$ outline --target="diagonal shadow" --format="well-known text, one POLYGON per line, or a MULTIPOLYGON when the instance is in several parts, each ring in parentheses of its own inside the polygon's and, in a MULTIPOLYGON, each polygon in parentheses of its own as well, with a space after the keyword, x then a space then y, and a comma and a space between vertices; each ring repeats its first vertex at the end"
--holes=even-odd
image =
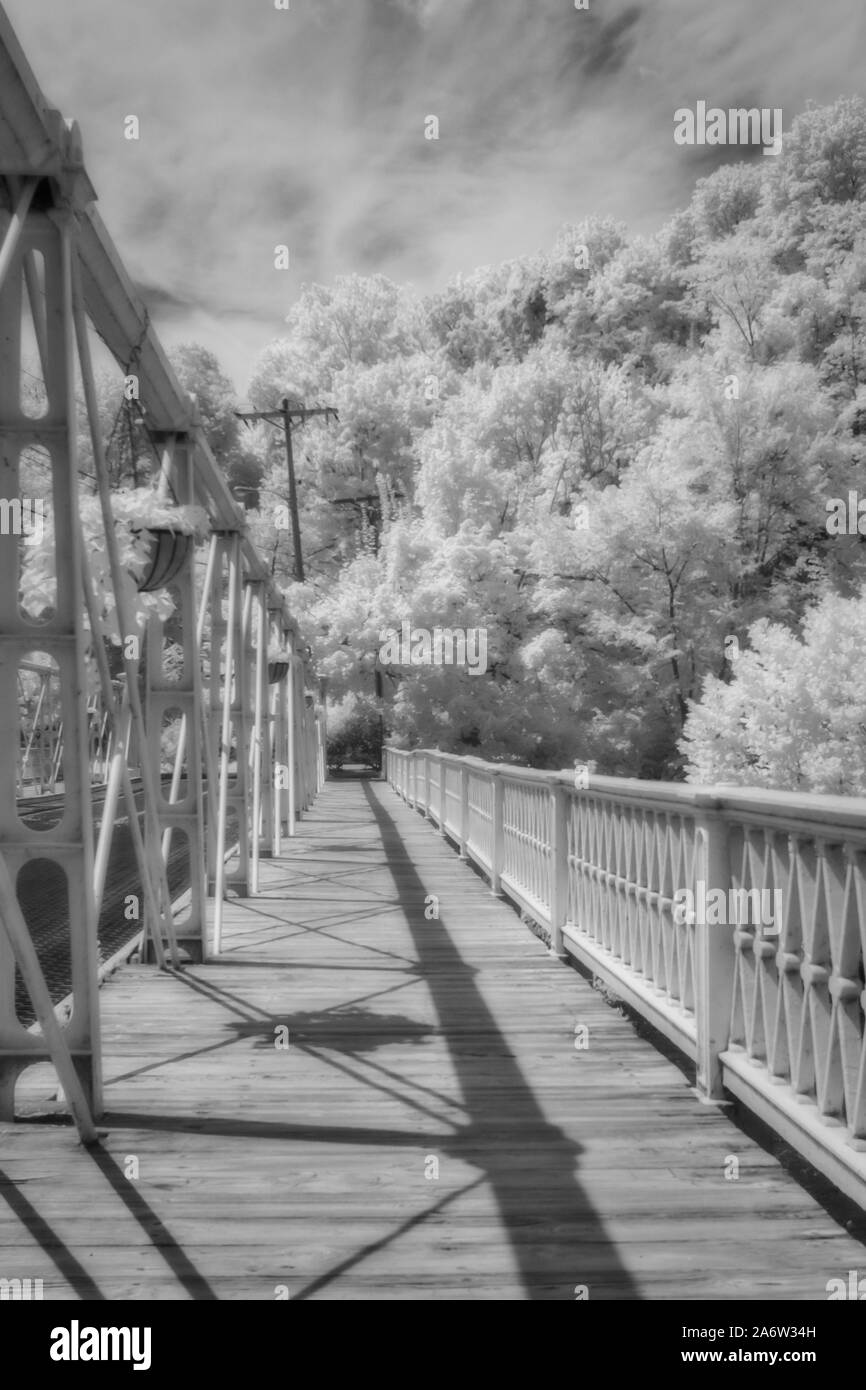
POLYGON ((46 1253, 53 1259, 60 1273, 82 1300, 104 1300, 105 1296, 87 1271, 20 1189, 20 1185, 0 1168, 0 1195, 4 1198, 14 1214, 46 1253))
MULTIPOLYGON (((336 1056, 328 1056, 307 1044, 301 1049, 309 1056, 326 1063, 333 1069, 341 1072, 365 1087, 396 1100, 402 1105, 442 1124, 456 1123, 456 1121, 440 1115, 422 1103, 390 1086, 375 1080, 352 1068, 344 1061, 338 1061, 336 1056)), ((370 1065, 368 1057, 353 1052, 341 1052, 342 1057, 348 1056, 359 1064, 370 1065)), ((407 1086, 413 1086, 411 1079, 392 1073, 390 1074, 397 1082, 407 1086)))
MULTIPOLYGON (((232 1036, 211 1044, 112 1078, 107 1084, 226 1047, 245 1037, 259 1038, 257 1045, 269 1051, 273 1048, 275 1027, 279 1025, 288 1029, 292 1045, 331 1065, 337 1065, 325 1052, 341 1052, 396 1082, 425 1093, 459 1110, 466 1107, 445 1094, 372 1061, 368 1053, 396 1040, 411 1043, 424 1042, 434 1029, 402 1015, 390 1016, 364 1009, 359 1006, 424 981, 417 968, 409 972, 389 972, 411 975, 399 983, 319 1010, 274 1014, 208 980, 200 979, 191 970, 179 971, 167 970, 180 984, 224 1006, 243 1021, 230 1024, 232 1036)), ((370 1078, 351 1073, 355 1079, 411 1105, 413 1101, 387 1088, 377 1086, 370 1078)))
POLYGON ((113 1157, 99 1145, 95 1145, 86 1151, 108 1182, 192 1299, 199 1301, 216 1300, 217 1296, 204 1276, 199 1272, 163 1222, 139 1191, 122 1173, 113 1157))
POLYGON ((529 1299, 550 1298, 551 1276, 539 1258, 539 1245, 556 1246, 558 1268, 571 1266, 570 1285, 551 1295, 570 1298, 575 1284, 614 1286, 619 1299, 639 1300, 640 1296, 600 1218, 574 1175, 580 1147, 547 1119, 475 981, 475 971, 463 960, 445 918, 429 920, 424 915, 427 888, 420 878, 395 821, 382 804, 367 781, 360 785, 380 828, 388 865, 403 902, 404 913, 462 1092, 470 1122, 449 1145, 487 1175, 529 1299), (539 1217, 539 1193, 556 1202, 556 1219, 539 1217), (501 1096, 507 1095, 507 1115, 503 1115, 501 1096))
POLYGON ((376 1148, 404 1148, 418 1150, 420 1141, 431 1147, 438 1144, 445 1152, 455 1147, 454 1131, 439 1134, 384 1126, 370 1128, 350 1125, 324 1125, 319 1122, 300 1123, 252 1119, 247 1116, 192 1116, 147 1112, 107 1111, 100 1121, 117 1128, 163 1133, 192 1134, 219 1137, 286 1141, 290 1143, 313 1143, 320 1145, 370 1146, 376 1148))
MULTIPOLYGON (((261 939, 271 942, 289 940, 296 936, 318 935, 355 950, 361 950, 374 955, 413 964, 408 957, 374 946, 368 942, 346 939, 326 930, 326 926, 338 924, 342 921, 354 923, 365 918, 377 919, 382 915, 372 910, 368 912, 339 912, 334 920, 329 919, 315 927, 303 922, 289 923, 295 929, 275 936, 273 930, 261 939)), ((244 910, 250 914, 261 917, 267 925, 283 927, 287 925, 285 919, 277 917, 273 914, 248 905, 249 900, 244 900, 244 910)), ((256 945, 256 940, 245 939, 236 950, 247 950, 256 945)), ((233 954, 230 948, 224 953, 227 958, 233 954)), ((399 910, 399 905, 392 905, 394 911, 399 910)), ((320 900, 312 899, 318 905, 320 900)))
MULTIPOLYGON (((123 1175, 116 1162, 106 1150, 98 1144, 82 1151, 82 1161, 86 1158, 93 1161, 180 1283, 194 1300, 215 1300, 216 1296, 205 1278, 196 1268, 160 1218, 138 1190, 123 1175)), ((104 1300, 104 1295, 90 1275, 20 1189, 20 1185, 0 1169, 0 1193, 26 1229, 54 1261, 60 1272, 82 1300, 104 1300)))
POLYGON ((386 1248, 404 1235, 428 1220, 439 1215, 451 1205, 481 1185, 485 1180, 483 1175, 460 1188, 448 1193, 431 1206, 407 1219, 386 1236, 368 1244, 325 1272, 293 1295, 293 1301, 305 1300, 371 1256, 386 1248))
MULTIPOLYGON (((191 970, 176 971, 168 967, 165 972, 180 985, 225 1008, 235 1018, 227 1026, 229 1035, 213 1043, 146 1064, 106 1080, 106 1087, 187 1060, 218 1052, 244 1039, 257 1039, 255 1046, 270 1051, 273 1047, 276 1026, 286 1026, 292 1046, 346 1074, 359 1083, 442 1123, 447 1121, 416 1100, 351 1069, 326 1053, 339 1053, 380 1072, 399 1084, 428 1093, 450 1105, 463 1109, 457 1102, 373 1062, 365 1054, 395 1041, 413 1044, 423 1042, 435 1029, 402 1015, 387 1015, 360 1008, 359 1001, 353 1000, 320 1010, 274 1014, 209 980, 198 978, 191 970)), ((376 993, 375 998, 419 981, 417 977, 376 993)))
MULTIPOLYGON (((410 1087, 414 1091, 427 1095, 452 1109, 464 1112, 466 1107, 459 1101, 439 1090, 398 1072, 372 1060, 368 1053, 351 1055, 368 1068, 396 1083, 410 1087)), ((308 1047, 307 1050, 310 1055, 319 1056, 334 1066, 333 1059, 328 1058, 308 1047)), ((372 1086, 377 1085, 368 1077, 364 1076, 361 1079, 365 1085, 372 1086)), ((401 1095, 400 1101, 412 1103, 409 1098, 401 1095)))

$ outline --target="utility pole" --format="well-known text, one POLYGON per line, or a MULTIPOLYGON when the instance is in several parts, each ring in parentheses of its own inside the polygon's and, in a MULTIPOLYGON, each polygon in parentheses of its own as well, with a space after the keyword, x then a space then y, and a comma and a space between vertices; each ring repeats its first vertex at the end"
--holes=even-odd
POLYGON ((292 421, 296 420, 301 423, 315 416, 333 417, 335 421, 339 419, 337 411, 329 407, 308 408, 301 405, 291 405, 288 398, 282 398, 280 410, 257 412, 233 412, 238 419, 251 426, 255 422, 262 420, 275 425, 281 424, 285 433, 286 453, 289 493, 289 505, 292 527, 294 559, 294 579, 302 584, 305 578, 302 555, 300 525, 297 499, 292 440, 292 421))

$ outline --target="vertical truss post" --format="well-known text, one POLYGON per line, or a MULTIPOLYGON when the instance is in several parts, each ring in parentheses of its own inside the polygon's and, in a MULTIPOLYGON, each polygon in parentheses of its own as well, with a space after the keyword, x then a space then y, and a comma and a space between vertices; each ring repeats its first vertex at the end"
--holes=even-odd
POLYGON ((313 803, 315 796, 315 713, 313 705, 313 699, 307 688, 307 668, 305 663, 303 670, 302 681, 304 717, 305 792, 304 809, 309 810, 313 803))
MULTIPOLYGON (((94 894, 97 915, 101 910, 114 827, 127 761, 129 738, 129 715, 128 702, 124 700, 120 716, 116 720, 112 731, 110 764, 96 850, 94 873, 94 894)), ((102 640, 98 635, 93 640, 102 640)))
POLYGON ((324 676, 319 679, 320 695, 321 737, 322 741, 321 750, 321 788, 323 788, 327 777, 327 748, 328 734, 327 701, 328 680, 324 676))
POLYGON ((216 847, 214 869, 214 951, 218 954, 221 947, 224 893, 229 885, 238 896, 247 896, 249 889, 250 853, 249 763, 248 755, 249 718, 249 655, 247 649, 247 627, 250 605, 244 601, 240 535, 231 532, 226 539, 229 573, 227 613, 224 621, 215 622, 222 602, 220 581, 212 615, 214 632, 211 655, 212 677, 211 692, 219 701, 219 734, 218 751, 219 783, 216 819, 216 847), (227 821, 230 812, 236 818, 238 834, 237 866, 231 874, 227 870, 225 861, 227 821), (235 757, 234 777, 229 773, 232 750, 235 757), (221 689, 219 679, 221 646, 223 650, 221 689), (217 640, 221 629, 225 632, 224 643, 217 640))
POLYGON ((297 667, 299 724, 298 745, 299 789, 299 809, 302 813, 308 809, 310 803, 309 786, 309 709, 306 699, 305 665, 301 661, 297 667))
MULTIPOLYGON (((265 720, 263 754, 262 811, 262 842, 260 853, 267 857, 279 854, 281 834, 281 790, 282 772, 278 771, 281 760, 279 753, 280 734, 280 693, 285 681, 270 683, 266 648, 265 655, 265 720)), ((281 607, 266 599, 266 633, 275 646, 282 648, 281 607)))
MULTIPOLYGON (((173 584, 175 599, 172 633, 182 651, 182 668, 176 679, 170 679, 164 661, 164 623, 156 617, 149 619, 147 639, 145 716, 150 764, 158 770, 161 763, 161 738, 165 715, 170 711, 180 714, 180 727, 168 799, 161 788, 157 804, 156 829, 160 838, 160 854, 168 870, 174 831, 181 831, 186 837, 190 894, 189 909, 177 931, 178 943, 195 963, 206 957, 206 898, 201 716, 202 705, 201 668, 195 581, 195 550, 192 545, 173 584)), ((162 454, 160 486, 172 490, 179 504, 194 502, 193 445, 188 435, 177 434, 162 454)))
MULTIPOLYGON (((12 216, 0 212, 0 237, 4 246, 0 280, 0 497, 20 505, 22 456, 28 446, 42 446, 50 460, 52 515, 58 519, 55 538, 56 596, 50 618, 37 624, 23 616, 18 606, 20 536, 0 533, 0 737, 6 749, 17 748, 20 742, 17 676, 20 661, 35 650, 46 655, 57 669, 64 736, 64 801, 60 821, 47 833, 28 829, 17 816, 15 756, 0 759, 0 842, 3 909, 0 924, 0 1120, 13 1117, 16 1078, 28 1064, 52 1060, 75 1113, 83 1137, 94 1137, 90 1116, 101 1113, 102 1095, 97 970, 98 953, 93 885, 94 851, 88 767, 88 726, 80 559, 82 544, 78 527, 61 522, 78 516, 74 322, 72 177, 63 176, 58 189, 43 181, 39 197, 21 197, 12 216), (47 864, 63 873, 68 917, 73 1007, 70 1022, 62 1029, 53 1018, 47 988, 17 899, 17 879, 23 868, 47 864), (28 259, 36 251, 44 268, 45 330, 43 339, 46 409, 38 422, 22 412, 22 303, 28 259), (22 971, 43 1029, 41 1036, 27 1031, 14 1010, 15 961, 22 971)), ((69 131, 65 158, 72 156, 73 133, 69 131)))
POLYGON ((159 850, 157 813, 158 773, 148 755, 144 710, 139 689, 139 659, 125 654, 126 639, 136 634, 137 625, 129 608, 126 586, 127 578, 121 562, 112 510, 108 468, 104 445, 99 428, 99 414, 79 267, 76 261, 71 274, 73 317, 79 364, 93 450, 97 489, 101 507, 106 549, 120 631, 123 642, 127 697, 129 701, 131 724, 138 746, 146 828, 145 856, 149 874, 156 894, 156 919, 148 911, 144 935, 145 948, 150 935, 158 963, 163 965, 162 932, 168 939, 173 967, 178 967, 179 961, 172 917, 169 888, 159 850))
MULTIPOLYGON (((153 876, 139 822, 139 814, 129 768, 129 751, 132 725, 127 685, 123 690, 122 700, 115 699, 104 643, 104 632, 99 608, 95 597, 88 559, 82 549, 81 564, 84 600, 90 627, 92 644, 104 700, 112 709, 116 743, 116 755, 113 766, 123 790, 134 854, 144 899, 144 936, 151 933, 158 962, 162 967, 164 960, 160 922, 160 884, 153 876)), ((113 812, 106 796, 94 871, 94 890, 97 914, 100 909, 106 869, 114 827, 113 812)))
POLYGON ((238 562, 241 588, 238 612, 239 626, 237 630, 233 717, 235 732, 237 775, 235 789, 235 800, 241 847, 237 874, 232 876, 233 886, 240 897, 250 893, 252 862, 253 827, 252 802, 252 759, 253 747, 255 650, 253 644, 253 585, 244 573, 240 545, 238 562))
MULTIPOLYGON (((236 617, 240 590, 240 562, 238 536, 232 535, 228 542, 228 566, 229 572, 227 610, 225 625, 225 637, 219 746, 219 783, 216 822, 216 835, 214 927, 213 951, 217 956, 221 949, 223 913, 223 899, 225 891, 225 859, 229 789, 229 764, 232 735, 232 692, 234 671, 237 661, 235 644, 239 633, 239 624, 236 617)), ((212 663, 219 663, 219 649, 212 648, 212 663)), ((244 852, 245 836, 241 827, 240 852, 244 852)), ((245 761, 239 754, 237 762, 238 772, 245 761)))
POLYGON ((290 668, 286 683, 287 694, 286 715, 287 742, 286 746, 287 762, 287 800, 288 834, 291 839, 296 834, 297 802, 298 797, 297 780, 297 759, 298 729, 296 661, 294 653, 295 637, 290 637, 290 649, 292 653, 290 668))
POLYGON ((225 681, 223 675, 224 655, 227 639, 228 625, 224 611, 223 591, 231 546, 231 537, 226 532, 212 536, 213 564, 209 566, 210 655, 209 664, 209 696, 207 741, 209 749, 208 763, 207 832, 207 885, 209 893, 215 893, 217 874, 219 797, 220 796, 221 738, 225 681))
POLYGON ((286 701, 287 678, 271 686, 272 714, 271 728, 272 736, 270 764, 272 775, 271 808, 272 853, 276 858, 281 853, 285 803, 287 795, 288 769, 286 750, 286 701))
POLYGON ((249 586, 248 592, 251 609, 249 626, 250 636, 255 632, 254 670, 253 688, 253 722, 251 748, 252 760, 251 874, 250 879, 250 891, 255 894, 259 892, 259 862, 262 845, 262 837, 266 830, 263 820, 263 786, 270 783, 269 768, 265 768, 266 738, 266 722, 268 703, 267 659, 268 625, 266 585, 262 580, 255 580, 249 586))

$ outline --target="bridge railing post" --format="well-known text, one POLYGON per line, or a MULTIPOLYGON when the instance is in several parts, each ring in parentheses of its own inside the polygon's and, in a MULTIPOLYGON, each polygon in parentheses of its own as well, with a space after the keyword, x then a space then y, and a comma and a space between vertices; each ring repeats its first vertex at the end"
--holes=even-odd
POLYGON ((493 785, 493 796, 491 838, 491 893, 498 897, 503 896, 501 886, 501 875, 504 865, 504 852, 505 848, 504 831, 504 781, 501 773, 495 771, 492 775, 493 785))
POLYGON ((568 902, 568 818, 570 803, 566 787, 556 782, 551 788, 551 808, 550 813, 551 835, 549 870, 550 929, 551 934, 550 953, 561 959, 566 959, 563 935, 568 902))
POLYGON ((424 811, 425 819, 430 820, 430 758, 426 752, 424 756, 424 811))
POLYGON ((695 1015, 697 1034, 697 1088, 701 1098, 708 1101, 721 1099, 723 1095, 720 1054, 728 1047, 735 962, 735 949, 732 927, 707 923, 707 901, 713 890, 722 890, 727 900, 730 881, 728 827, 722 815, 706 809, 696 821, 695 894, 696 913, 694 925, 695 975, 696 986, 695 1015))
POLYGON ((461 765, 460 772, 460 805, 459 828, 459 858, 467 860, 467 846, 469 830, 469 771, 465 765, 461 765))
POLYGON ((444 837, 446 832, 445 827, 447 804, 447 764, 442 759, 438 759, 439 773, 439 804, 438 808, 439 828, 439 833, 444 837))

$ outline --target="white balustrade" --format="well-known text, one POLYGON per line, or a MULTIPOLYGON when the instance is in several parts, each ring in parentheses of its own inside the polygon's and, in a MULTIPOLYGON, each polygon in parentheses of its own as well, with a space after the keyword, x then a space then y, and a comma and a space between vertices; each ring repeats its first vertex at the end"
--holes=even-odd
POLYGON ((649 782, 592 776, 588 786, 576 786, 573 774, 540 772, 425 750, 388 749, 384 763, 388 782, 489 876, 492 891, 515 902, 550 932, 552 952, 575 958, 695 1062, 699 1095, 708 1100, 739 1099, 859 1202, 866 1201, 866 975, 866 799, 649 782))

